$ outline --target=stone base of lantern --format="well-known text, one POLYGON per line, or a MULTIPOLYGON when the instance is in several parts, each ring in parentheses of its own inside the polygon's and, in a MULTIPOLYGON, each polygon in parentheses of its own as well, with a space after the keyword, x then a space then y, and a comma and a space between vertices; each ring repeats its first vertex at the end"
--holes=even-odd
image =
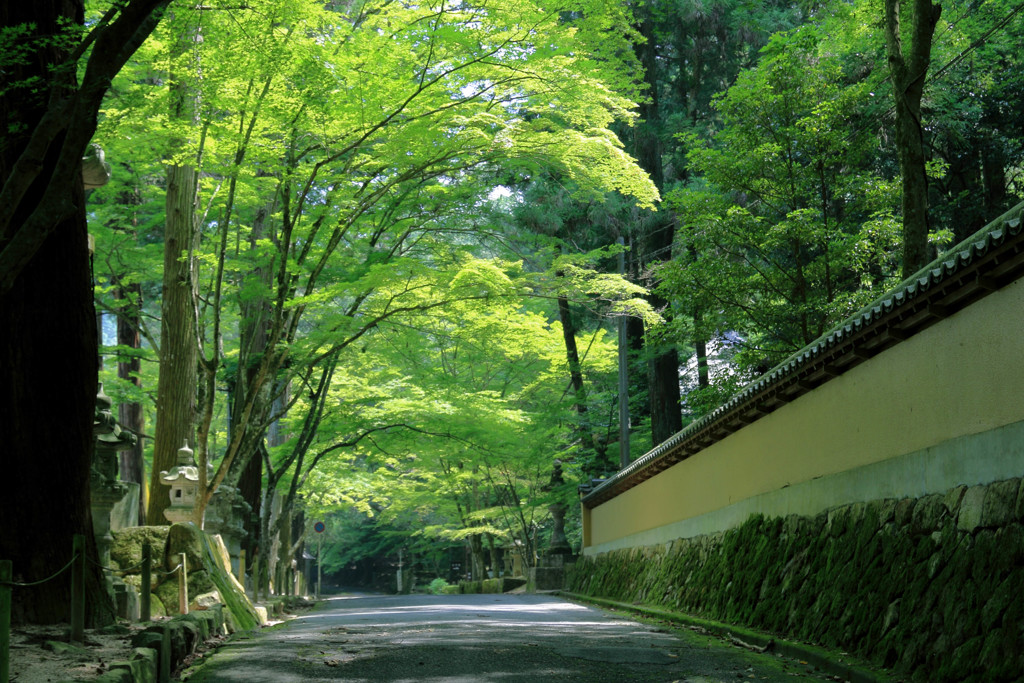
POLYGON ((164 510, 164 516, 172 524, 193 522, 194 511, 192 506, 171 506, 164 510))

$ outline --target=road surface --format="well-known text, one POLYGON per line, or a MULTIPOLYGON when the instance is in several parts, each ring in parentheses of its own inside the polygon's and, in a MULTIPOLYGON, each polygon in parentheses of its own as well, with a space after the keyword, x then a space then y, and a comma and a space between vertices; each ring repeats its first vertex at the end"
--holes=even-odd
POLYGON ((369 681, 459 683, 524 683, 528 681, 645 681, 703 683, 748 680, 792 683, 795 679, 822 680, 801 663, 767 654, 758 654, 692 631, 678 631, 633 621, 611 612, 544 595, 521 594, 487 595, 354 596, 328 599, 303 616, 223 646, 196 669, 188 680, 194 683, 314 683, 322 681, 369 681))

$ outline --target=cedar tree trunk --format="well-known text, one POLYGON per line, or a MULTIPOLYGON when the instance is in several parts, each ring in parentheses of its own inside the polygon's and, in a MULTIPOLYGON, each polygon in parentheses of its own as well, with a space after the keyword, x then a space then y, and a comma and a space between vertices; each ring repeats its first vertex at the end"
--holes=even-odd
MULTIPOLYGON (((0 155, 0 413, 4 416, 4 474, 0 488, 0 557, 13 561, 15 580, 38 581, 58 572, 70 560, 73 534, 85 534, 89 559, 97 561, 89 504, 89 474, 94 440, 92 429, 97 383, 97 341, 81 162, 82 156, 96 128, 96 115, 109 82, 153 28, 166 1, 132 0, 111 16, 111 22, 96 27, 95 41, 81 84, 76 82, 76 65, 62 47, 66 41, 52 39, 65 27, 84 23, 82 0, 0 2, 0 30, 17 27, 26 31, 18 42, 25 50, 25 59, 7 64, 3 77, 5 88, 0 100, 0 130, 4 131, 0 155)), ((38 588, 14 588, 13 620, 52 623, 69 619, 70 581, 67 574, 38 588)), ((87 562, 86 622, 90 625, 109 623, 114 615, 96 565, 87 562)))

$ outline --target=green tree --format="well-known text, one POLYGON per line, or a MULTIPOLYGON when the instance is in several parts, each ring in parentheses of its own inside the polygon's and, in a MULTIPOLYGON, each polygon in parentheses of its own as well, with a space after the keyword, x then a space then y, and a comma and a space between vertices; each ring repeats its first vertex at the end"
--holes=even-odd
POLYGON ((745 337, 745 350, 737 359, 741 366, 761 372, 808 344, 891 282, 896 251, 892 184, 870 171, 872 140, 867 130, 850 136, 868 83, 845 80, 840 60, 823 45, 816 29, 808 27, 773 37, 757 67, 741 74, 735 85, 716 103, 724 126, 708 145, 689 135, 691 170, 703 180, 669 196, 681 219, 680 251, 692 255, 662 267, 667 297, 689 302, 701 309, 722 311, 700 334, 732 330, 745 337))

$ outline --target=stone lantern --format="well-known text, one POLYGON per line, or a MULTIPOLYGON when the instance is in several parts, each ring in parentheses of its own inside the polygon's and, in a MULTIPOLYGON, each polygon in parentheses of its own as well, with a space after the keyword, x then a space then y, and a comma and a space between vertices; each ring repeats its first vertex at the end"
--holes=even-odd
MULTIPOLYGON (((93 529, 101 566, 111 565, 110 548, 113 540, 112 531, 137 524, 139 484, 118 481, 118 452, 134 447, 136 436, 123 430, 113 415, 111 399, 104 393, 100 383, 96 398, 93 427, 95 441, 90 478, 90 501, 93 529)), ((120 578, 108 572, 104 572, 104 581, 121 617, 137 620, 139 605, 137 593, 133 594, 120 578)))
POLYGON ((193 451, 188 447, 187 440, 183 447, 178 450, 177 464, 169 470, 160 472, 160 479, 163 484, 170 487, 170 506, 164 512, 165 517, 173 524, 192 521, 194 507, 197 501, 199 492, 199 473, 193 457, 193 451))
MULTIPOLYGON (((112 400, 104 393, 101 383, 95 401, 93 432, 95 441, 90 476, 90 494, 93 528, 101 563, 105 566, 110 565, 110 547, 112 540, 111 512, 132 490, 132 486, 118 479, 118 452, 132 447, 135 442, 135 436, 122 430, 112 413, 112 400)), ((137 496, 131 503, 137 511, 137 496)))

